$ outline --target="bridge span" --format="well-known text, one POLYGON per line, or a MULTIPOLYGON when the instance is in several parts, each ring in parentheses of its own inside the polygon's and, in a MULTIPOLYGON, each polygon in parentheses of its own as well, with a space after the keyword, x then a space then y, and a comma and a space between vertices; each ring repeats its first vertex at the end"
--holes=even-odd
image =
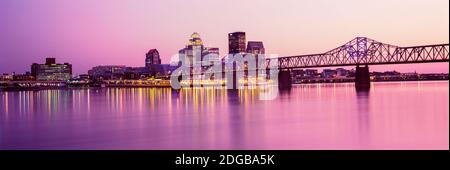
POLYGON ((290 87, 289 81, 290 83, 291 78, 290 70, 297 68, 310 68, 327 67, 350 66, 356 66, 356 73, 355 82, 357 87, 367 88, 370 87, 369 69, 369 65, 405 64, 420 63, 426 63, 449 62, 449 44, 440 44, 405 47, 401 47, 376 41, 366 37, 358 37, 336 48, 324 53, 283 57, 266 59, 265 64, 266 66, 277 65, 280 70, 278 79, 279 79, 279 87, 290 87))

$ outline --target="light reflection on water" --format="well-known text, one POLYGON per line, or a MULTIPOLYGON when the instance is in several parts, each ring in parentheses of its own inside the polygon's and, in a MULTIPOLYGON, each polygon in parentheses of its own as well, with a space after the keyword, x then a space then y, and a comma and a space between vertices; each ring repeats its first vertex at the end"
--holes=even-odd
POLYGON ((0 92, 0 149, 449 149, 449 104, 449 81, 440 82, 408 82, 374 83, 370 91, 356 91, 353 84, 322 84, 298 85, 289 90, 280 91, 276 100, 259 100, 260 89, 249 89, 236 91, 220 89, 191 89, 173 90, 169 88, 101 88, 8 92, 0 92))

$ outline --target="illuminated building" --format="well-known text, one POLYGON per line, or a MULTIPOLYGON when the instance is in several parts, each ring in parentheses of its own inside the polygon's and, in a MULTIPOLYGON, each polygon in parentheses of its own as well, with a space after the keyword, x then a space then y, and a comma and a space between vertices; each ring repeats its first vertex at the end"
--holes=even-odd
POLYGON ((57 64, 55 58, 46 58, 46 60, 45 64, 41 64, 33 63, 31 66, 31 75, 35 77, 37 79, 35 80, 44 81, 65 81, 70 79, 72 75, 72 65, 68 63, 61 64, 57 64))
POLYGON ((4 73, 0 75, 0 81, 8 81, 13 80, 13 74, 4 73))
POLYGON ((246 51, 246 37, 245 32, 234 32, 228 34, 229 48, 229 54, 245 53, 246 51))
POLYGON ((35 77, 30 74, 30 72, 26 72, 25 74, 13 74, 13 80, 16 81, 31 81, 36 80, 35 77))
POLYGON ((166 78, 172 71, 176 69, 176 66, 172 66, 168 64, 156 64, 146 67, 129 67, 122 65, 115 65, 97 66, 88 71, 88 74, 91 79, 114 80, 121 79, 135 80, 140 79, 146 79, 153 76, 158 78, 162 77, 166 78))
POLYGON ((219 60, 219 48, 205 47, 204 46, 199 34, 195 32, 194 32, 191 36, 188 43, 185 48, 179 50, 179 58, 181 62, 191 66, 198 65, 209 65, 210 62, 214 61, 219 60))

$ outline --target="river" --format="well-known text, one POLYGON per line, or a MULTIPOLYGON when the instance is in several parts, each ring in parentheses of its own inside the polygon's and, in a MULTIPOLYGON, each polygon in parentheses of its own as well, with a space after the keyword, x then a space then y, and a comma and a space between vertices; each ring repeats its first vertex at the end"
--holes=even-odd
POLYGON ((229 90, 206 88, 174 90, 167 88, 107 88, 67 89, 32 91, 0 92, 0 149, 245 149, 307 149, 365 149, 449 149, 449 81, 426 81, 422 82, 373 82, 370 91, 356 91, 353 83, 294 85, 292 89, 280 91, 275 100, 259 100, 261 91, 257 89, 229 90))

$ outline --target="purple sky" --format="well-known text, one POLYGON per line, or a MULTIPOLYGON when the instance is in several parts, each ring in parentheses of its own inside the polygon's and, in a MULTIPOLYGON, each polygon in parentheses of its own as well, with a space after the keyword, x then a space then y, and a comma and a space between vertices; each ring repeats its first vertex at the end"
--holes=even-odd
MULTIPOLYGON (((143 66, 146 51, 151 48, 158 48, 164 63, 168 63, 171 57, 186 44, 192 32, 199 32, 206 46, 219 47, 223 56, 227 50, 227 33, 237 31, 246 31, 248 40, 263 40, 268 54, 294 55, 324 52, 343 44, 357 36, 366 36, 379 41, 400 46, 407 46, 445 43, 449 43, 449 0, 443 0, 376 0, 339 0, 224 0, 79 0, 0 0, 0 72, 15 72, 22 73, 29 70, 30 64, 34 62, 43 63, 46 56, 56 57, 58 62, 72 62, 76 74, 85 73, 90 68, 97 65, 117 64, 132 66, 143 66)), ((448 63, 434 64, 373 66, 370 70, 388 70, 428 72, 448 72, 448 63)))

